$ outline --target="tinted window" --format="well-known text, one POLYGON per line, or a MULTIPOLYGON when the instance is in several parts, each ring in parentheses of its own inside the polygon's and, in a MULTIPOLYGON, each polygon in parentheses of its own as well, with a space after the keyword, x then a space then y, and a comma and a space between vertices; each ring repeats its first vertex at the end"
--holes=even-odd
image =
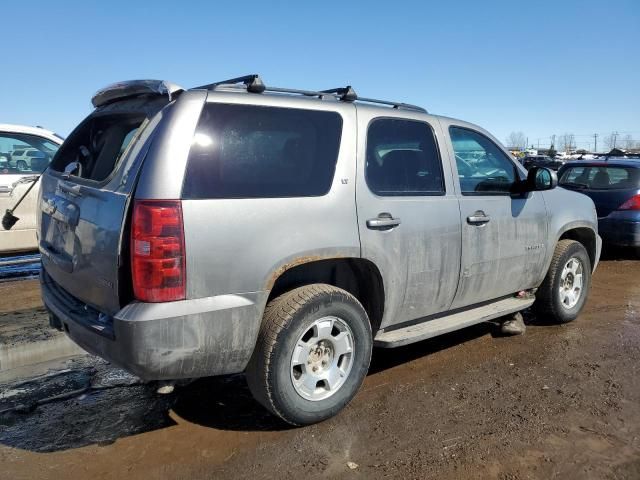
POLYGON ((516 172, 514 164, 501 149, 488 138, 477 132, 462 127, 449 127, 450 134, 456 161, 460 184, 462 193, 466 195, 483 194, 504 194, 509 192, 516 178, 516 172))
POLYGON ((245 198, 323 196, 330 190, 338 155, 342 126, 342 120, 339 114, 332 112, 241 105, 207 104, 204 108, 191 146, 183 191, 183 198, 245 198))
POLYGON ((624 189, 637 188, 640 184, 640 169, 620 167, 592 166, 568 167, 562 174, 559 183, 561 185, 592 189, 624 189))
POLYGON ((382 196, 443 194, 444 190, 442 167, 434 135, 430 126, 423 122, 409 120, 385 118, 375 120, 370 124, 367 135, 367 150, 365 176, 368 185, 372 192, 382 196))

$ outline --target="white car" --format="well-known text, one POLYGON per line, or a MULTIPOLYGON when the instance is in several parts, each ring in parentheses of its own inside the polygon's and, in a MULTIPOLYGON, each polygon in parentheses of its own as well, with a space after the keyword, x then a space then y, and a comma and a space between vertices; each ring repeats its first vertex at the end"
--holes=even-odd
MULTIPOLYGON (((15 203, 31 184, 30 179, 38 175, 47 167, 53 156, 63 141, 61 137, 52 132, 39 127, 34 127, 5 124, 0 124, 0 216, 8 209, 13 208, 15 203)), ((38 192, 39 186, 38 182, 13 214, 20 219, 12 229, 7 231, 0 228, 0 254, 13 252, 37 250, 37 243, 35 229, 38 192)))

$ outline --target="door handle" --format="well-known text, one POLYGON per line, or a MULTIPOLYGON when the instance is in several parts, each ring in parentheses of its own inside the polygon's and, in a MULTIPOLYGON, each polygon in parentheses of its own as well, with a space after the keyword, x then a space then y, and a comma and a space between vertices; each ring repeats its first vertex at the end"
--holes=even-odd
POLYGON ((482 211, 477 211, 472 215, 467 217, 467 222, 472 225, 483 225, 489 222, 491 218, 482 211))
POLYGON ((377 218, 369 219, 365 222, 368 228, 374 230, 388 230, 398 226, 402 221, 398 218, 393 218, 391 214, 387 213, 380 213, 377 218))

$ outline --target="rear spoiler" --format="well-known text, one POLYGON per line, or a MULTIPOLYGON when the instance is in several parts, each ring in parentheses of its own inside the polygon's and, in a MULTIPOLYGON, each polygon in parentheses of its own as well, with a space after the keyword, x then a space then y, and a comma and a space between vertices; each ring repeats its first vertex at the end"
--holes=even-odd
POLYGON ((112 84, 100 90, 93 96, 91 101, 94 107, 99 107, 122 99, 140 96, 167 96, 170 101, 182 92, 183 88, 171 82, 159 80, 133 80, 129 81, 125 81, 112 84))

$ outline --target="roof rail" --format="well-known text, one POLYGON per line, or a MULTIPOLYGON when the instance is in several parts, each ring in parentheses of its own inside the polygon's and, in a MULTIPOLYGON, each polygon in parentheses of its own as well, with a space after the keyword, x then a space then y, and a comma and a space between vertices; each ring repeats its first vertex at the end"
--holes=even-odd
POLYGON ((415 105, 399 102, 394 102, 374 99, 368 98, 359 97, 358 100, 359 101, 367 103, 372 103, 392 106, 393 108, 397 109, 401 108, 406 109, 413 110, 424 113, 429 113, 425 108, 415 105))
POLYGON ((400 102, 395 102, 359 97, 355 91, 351 86, 341 87, 325 90, 318 91, 295 89, 276 87, 269 87, 264 84, 259 75, 253 74, 220 81, 193 88, 198 89, 215 90, 218 86, 227 85, 244 84, 248 92, 253 93, 273 92, 282 93, 297 94, 307 96, 317 97, 321 99, 329 95, 341 101, 348 102, 360 101, 366 103, 371 103, 391 106, 396 109, 405 109, 428 113, 427 110, 419 106, 400 102))
POLYGON ((198 87, 194 87, 194 89, 202 89, 209 90, 214 89, 218 86, 223 85, 230 85, 242 83, 247 87, 247 91, 253 93, 261 93, 265 91, 265 86, 258 74, 252 74, 221 81, 213 83, 204 85, 198 87))

